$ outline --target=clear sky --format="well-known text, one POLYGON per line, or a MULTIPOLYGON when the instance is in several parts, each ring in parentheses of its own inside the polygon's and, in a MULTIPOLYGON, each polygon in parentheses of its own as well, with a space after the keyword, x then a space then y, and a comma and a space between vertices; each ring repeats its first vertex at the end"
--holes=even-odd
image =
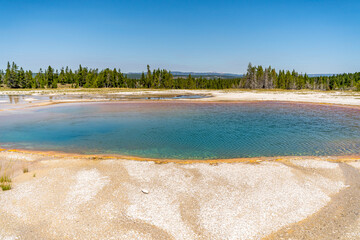
POLYGON ((297 1, 288 0, 256 1, 197 0, 161 1, 156 0, 98 1, 38 1, 0 0, 0 68, 5 69, 7 61, 14 61, 19 65, 34 71, 49 65, 58 68, 65 66, 77 68, 79 64, 93 68, 120 68, 124 72, 145 71, 147 63, 153 68, 166 68, 174 71, 219 72, 244 73, 249 62, 259 65, 310 73, 336 73, 360 71, 360 0, 333 1, 329 0, 297 1))

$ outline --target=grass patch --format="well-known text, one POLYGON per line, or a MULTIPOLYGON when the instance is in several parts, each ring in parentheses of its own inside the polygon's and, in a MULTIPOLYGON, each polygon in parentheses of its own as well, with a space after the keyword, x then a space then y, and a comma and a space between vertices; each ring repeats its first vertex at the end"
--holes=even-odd
POLYGON ((0 188, 4 191, 10 190, 12 187, 11 182, 12 184, 12 180, 11 178, 9 173, 8 175, 8 170, 9 170, 11 166, 11 162, 10 161, 4 169, 2 163, 0 166, 0 188))
POLYGON ((10 176, 4 174, 4 176, 3 174, 0 178, 0 188, 3 190, 1 191, 6 191, 11 189, 12 188, 11 184, 11 180, 10 176))
POLYGON ((3 192, 4 191, 11 190, 12 186, 11 187, 11 183, 1 183, 0 186, 3 192))
POLYGON ((27 167, 23 168, 23 173, 28 173, 29 171, 27 167))
POLYGON ((0 183, 4 183, 11 182, 11 178, 7 175, 5 175, 5 174, 1 176, 0 179, 0 183))

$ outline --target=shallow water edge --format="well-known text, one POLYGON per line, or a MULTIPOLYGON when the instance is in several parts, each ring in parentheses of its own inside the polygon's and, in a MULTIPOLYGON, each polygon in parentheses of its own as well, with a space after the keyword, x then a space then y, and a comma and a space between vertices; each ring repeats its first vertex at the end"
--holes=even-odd
POLYGON ((187 160, 179 159, 155 158, 149 158, 143 157, 122 155, 116 154, 89 154, 73 153, 69 153, 58 151, 40 151, 36 150, 16 149, 10 149, 0 148, 0 152, 6 152, 12 154, 31 154, 40 156, 53 157, 66 158, 71 159, 73 158, 87 160, 106 160, 110 159, 152 162, 159 164, 173 163, 182 164, 204 163, 208 164, 227 163, 254 163, 254 164, 262 162, 286 162, 290 160, 313 160, 317 161, 338 162, 355 162, 360 160, 360 155, 325 156, 287 156, 265 157, 232 158, 226 159, 209 159, 205 160, 199 159, 185 159, 187 160))

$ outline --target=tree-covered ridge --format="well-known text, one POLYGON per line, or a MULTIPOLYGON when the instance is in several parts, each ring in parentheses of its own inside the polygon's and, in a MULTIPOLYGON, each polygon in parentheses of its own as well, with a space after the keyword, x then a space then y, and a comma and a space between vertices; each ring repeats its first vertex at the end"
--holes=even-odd
POLYGON ((356 90, 360 91, 360 73, 341 74, 330 76, 326 76, 310 77, 306 74, 300 74, 293 70, 292 72, 283 70, 277 71, 272 67, 264 68, 261 66, 254 66, 249 62, 247 72, 243 77, 230 79, 216 78, 211 79, 200 77, 174 77, 170 71, 163 69, 151 70, 148 64, 147 71, 143 72, 140 79, 129 78, 118 69, 112 70, 108 68, 103 70, 85 68, 80 65, 78 69, 74 71, 67 67, 56 70, 50 66, 44 71, 41 68, 38 73, 34 74, 29 70, 26 71, 14 63, 8 63, 5 71, 0 71, 0 86, 12 88, 56 88, 59 86, 65 86, 75 88, 81 87, 84 88, 154 88, 177 89, 223 89, 236 88, 259 89, 299 89, 340 90, 356 90))

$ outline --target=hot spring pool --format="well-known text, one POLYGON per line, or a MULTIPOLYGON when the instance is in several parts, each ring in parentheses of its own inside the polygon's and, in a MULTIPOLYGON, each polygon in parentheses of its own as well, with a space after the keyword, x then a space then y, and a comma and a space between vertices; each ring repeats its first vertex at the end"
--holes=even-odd
POLYGON ((338 155, 360 154, 360 110, 350 108, 308 104, 265 102, 253 103, 203 103, 168 101, 150 101, 146 102, 128 101, 130 102, 60 104, 47 107, 8 111, 0 112, 0 142, 2 147, 41 150, 51 150, 77 153, 96 154, 115 154, 154 158, 197 159, 210 159, 267 156, 338 155))

